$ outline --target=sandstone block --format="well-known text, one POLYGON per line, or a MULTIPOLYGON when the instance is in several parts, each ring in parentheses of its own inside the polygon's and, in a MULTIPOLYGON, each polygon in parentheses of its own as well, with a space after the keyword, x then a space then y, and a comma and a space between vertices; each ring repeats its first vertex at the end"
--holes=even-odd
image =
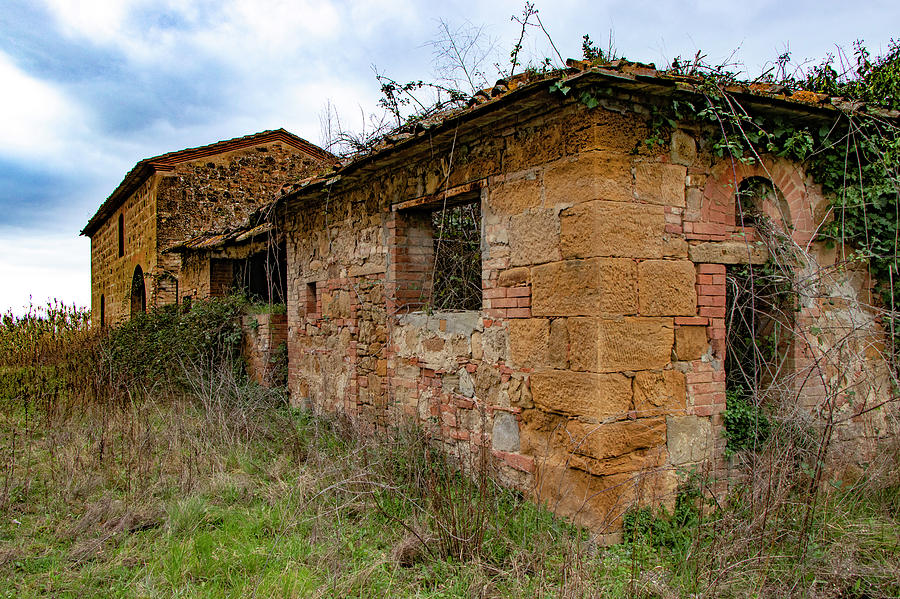
POLYGON ((547 168, 544 175, 544 183, 548 205, 578 203, 599 200, 626 202, 632 201, 632 179, 630 157, 624 154, 604 152, 587 152, 572 158, 561 161, 547 168))
POLYGON ((477 331, 476 331, 471 334, 470 340, 471 348, 471 356, 473 360, 481 360, 483 356, 482 337, 482 333, 477 331))
POLYGON ((498 284, 502 287, 509 287, 527 284, 530 280, 530 270, 525 267, 518 267, 503 271, 499 275, 498 284))
POLYGON ((684 361, 689 361, 698 359, 707 352, 708 346, 707 334, 705 326, 679 326, 675 331, 675 353, 677 360, 684 361))
POLYGON ((683 413, 685 409, 686 390, 685 377, 683 373, 673 370, 663 371, 644 371, 636 373, 633 381, 634 407, 638 417, 665 415, 679 412, 683 413))
POLYGON ((653 204, 681 207, 685 207, 685 185, 686 169, 683 165, 649 162, 642 162, 635 165, 635 195, 639 200, 653 204))
POLYGON ((560 247, 563 258, 582 258, 596 256, 642 258, 687 257, 687 244, 683 239, 666 233, 664 206, 597 201, 576 205, 563 211, 560 216, 560 247))
POLYGON ((621 455, 599 460, 575 454, 570 457, 568 463, 570 467, 585 471, 595 476, 606 476, 624 473, 634 473, 662 467, 666 464, 668 457, 666 447, 661 445, 647 449, 640 449, 621 455))
POLYGON ((569 360, 572 370, 599 372, 616 372, 661 369, 670 362, 674 338, 674 326, 671 318, 626 317, 621 319, 571 318, 567 321, 570 344, 569 360))
POLYGON ((575 524, 598 531, 618 530, 621 526, 621 516, 635 504, 635 485, 631 484, 630 475, 626 474, 600 477, 559 464, 539 463, 537 474, 536 494, 537 500, 550 507, 561 517, 570 518, 575 524))
POLYGON ((563 261, 539 266, 532 269, 532 313, 536 316, 565 316, 615 314, 632 314, 637 311, 636 266, 634 261, 627 259, 596 259, 563 261))
POLYGON ((666 443, 666 419, 662 417, 629 420, 592 425, 570 420, 566 428, 566 440, 569 452, 598 460, 603 460, 625 455, 638 450, 658 447, 666 443))
POLYGON ((678 465, 701 461, 709 457, 711 445, 714 440, 709 419, 695 416, 667 416, 666 421, 666 432, 669 460, 672 465, 678 465))
POLYGON ((489 190, 488 203, 491 209, 495 214, 508 215, 517 214, 540 205, 541 201, 541 184, 538 178, 525 178, 498 184, 489 190))
POLYGON ((508 172, 517 172, 534 165, 543 164, 556 159, 562 154, 561 139, 561 127, 559 123, 548 122, 537 126, 520 126, 516 128, 512 135, 505 137, 505 144, 503 156, 503 171, 508 172))
POLYGON ((550 328, 550 337, 548 351, 549 364, 551 368, 564 369, 568 368, 568 355, 569 341, 566 318, 558 318, 551 321, 550 328))
POLYGON ((768 260, 769 256, 768 250, 764 244, 756 242, 742 241, 722 241, 720 242, 706 242, 691 246, 689 250, 689 256, 692 261, 698 263, 731 264, 763 264, 768 260))
POLYGON ((695 285, 696 281, 694 264, 686 260, 645 260, 638 265, 639 313, 648 316, 691 316, 696 315, 697 298, 695 285))
POLYGON ((549 365, 550 322, 546 319, 533 318, 531 319, 512 319, 509 323, 509 337, 510 355, 513 365, 522 368, 544 367, 549 365))
POLYGON ((531 378, 532 400, 537 407, 546 411, 580 417, 596 421, 626 417, 632 405, 631 379, 621 374, 599 374, 565 371, 550 371, 533 374, 531 378))
POLYGON ((559 242, 559 218, 556 210, 531 210, 511 217, 509 231, 510 265, 517 266, 531 264, 540 264, 560 259, 559 242))
POLYGON ((673 163, 688 166, 692 165, 696 158, 697 154, 696 143, 692 136, 681 130, 675 130, 672 135, 670 149, 670 158, 673 163))

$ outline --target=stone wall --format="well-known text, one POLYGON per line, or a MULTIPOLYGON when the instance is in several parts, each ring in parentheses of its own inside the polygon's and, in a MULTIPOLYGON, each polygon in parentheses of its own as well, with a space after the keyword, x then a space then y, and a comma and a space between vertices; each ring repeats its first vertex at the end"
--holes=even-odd
POLYGON ((287 338, 287 320, 285 314, 271 313, 263 314, 249 314, 242 317, 241 325, 242 329, 242 351, 251 379, 260 384, 269 387, 275 384, 284 384, 278 379, 284 375, 279 370, 280 352, 284 351, 287 338))
MULTIPOLYGON (((283 184, 309 176, 322 168, 320 162, 283 142, 277 141, 180 164, 171 171, 159 173, 158 196, 157 250, 160 254, 160 270, 178 275, 181 268, 181 256, 176 253, 160 253, 164 250, 208 231, 216 232, 242 224, 252 212, 272 200, 283 184)), ((160 298, 160 303, 175 303, 180 290, 167 288, 166 298, 160 298)))
MULTIPOLYGON (((677 131, 669 147, 647 148, 646 107, 612 97, 592 111, 570 100, 461 126, 451 137, 429 139, 428 147, 403 149, 360 172, 344 174, 325 190, 300 194, 283 208, 287 240, 289 385, 293 402, 319 410, 342 412, 368 428, 396 425, 405 417, 416 420, 455 454, 488 448, 503 479, 565 515, 604 533, 618 529, 623 511, 633 504, 673 502, 679 475, 696 466, 725 477, 722 415, 725 403, 725 263, 764 261, 766 248, 753 244, 755 231, 734 226, 734 194, 722 194, 724 168, 703 151, 701 131, 677 131), (479 312, 436 313, 428 311, 431 253, 423 212, 475 193, 481 203, 483 306, 479 312)), ((794 236, 808 242, 821 216, 821 196, 795 189, 775 176, 792 205, 794 236)), ((796 182, 796 167, 783 175, 796 182)))
POLYGON ((109 219, 101 225, 91 238, 91 269, 92 313, 99 325, 101 296, 104 302, 104 319, 107 326, 129 319, 131 311, 131 286, 136 267, 140 266, 144 274, 148 301, 152 297, 156 284, 152 275, 155 271, 157 257, 155 240, 156 230, 156 191, 155 180, 151 178, 135 191, 109 219), (119 215, 123 215, 124 233, 124 256, 119 256, 119 215))
POLYGON ((176 303, 181 295, 205 297, 220 290, 227 273, 219 269, 210 280, 209 263, 197 257, 182 276, 181 254, 163 251, 206 232, 238 226, 255 210, 272 200, 283 184, 311 175, 322 168, 321 163, 307 154, 283 142, 277 141, 179 164, 169 171, 155 171, 92 235, 92 313, 99 316, 101 297, 104 297, 104 316, 107 323, 119 322, 130 317, 130 289, 135 267, 140 266, 145 276, 147 306, 176 303), (118 257, 118 216, 124 214, 125 256, 118 257))

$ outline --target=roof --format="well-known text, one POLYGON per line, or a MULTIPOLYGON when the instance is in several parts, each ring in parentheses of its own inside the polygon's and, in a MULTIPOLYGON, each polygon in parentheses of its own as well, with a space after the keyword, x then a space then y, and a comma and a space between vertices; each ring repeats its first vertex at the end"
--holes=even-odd
POLYGON ((244 242, 274 231, 274 228, 271 223, 265 222, 257 225, 245 223, 237 227, 220 232, 206 232, 165 249, 164 252, 201 251, 215 249, 244 242))
MULTIPOLYGON (((344 177, 371 169, 375 161, 384 159, 427 138, 431 144, 437 143, 440 135, 451 136, 461 123, 478 120, 486 123, 493 117, 497 119, 547 102, 550 81, 561 80, 568 86, 598 84, 630 94, 661 96, 687 95, 700 96, 707 94, 709 80, 701 76, 677 74, 658 70, 652 65, 618 60, 601 64, 569 59, 567 69, 547 74, 521 74, 500 81, 492 88, 477 92, 464 108, 451 109, 408 124, 386 135, 374 145, 372 150, 337 163, 332 174, 308 178, 282 187, 280 201, 312 195, 344 177)), ((804 90, 794 90, 786 86, 770 83, 746 83, 732 82, 721 88, 739 100, 743 105, 794 118, 818 120, 830 119, 843 112, 864 111, 884 118, 899 119, 900 112, 804 90)))
POLYGON ((91 218, 81 232, 82 235, 91 236, 107 218, 111 216, 131 194, 155 172, 173 170, 177 165, 199 159, 276 141, 281 141, 321 161, 332 162, 337 160, 335 156, 323 149, 281 128, 274 130, 268 130, 199 147, 180 150, 141 160, 129 171, 117 187, 91 218))

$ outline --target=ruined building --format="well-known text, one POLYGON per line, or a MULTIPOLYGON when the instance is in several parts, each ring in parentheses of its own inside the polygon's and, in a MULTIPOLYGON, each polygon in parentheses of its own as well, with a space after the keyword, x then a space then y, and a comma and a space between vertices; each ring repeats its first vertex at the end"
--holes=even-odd
POLYGON ((192 295, 218 295, 232 285, 234 276, 230 262, 207 262, 202 265, 192 263, 192 288, 184 289, 181 253, 164 251, 205 231, 227 229, 241 224, 279 189, 284 181, 305 177, 334 161, 331 154, 284 130, 279 129, 161 155, 139 161, 88 222, 81 233, 91 238, 91 269, 92 313, 100 324, 114 323, 154 306, 178 302, 192 295))
MULTIPOLYGON (((726 399, 726 273, 741 264, 759 264, 786 246, 803 291, 799 305, 785 312, 793 325, 823 332, 815 337, 789 336, 778 341, 780 391, 814 420, 826 399, 843 414, 860 409, 834 436, 841 451, 863 455, 896 425, 884 411, 861 411, 890 392, 890 375, 877 350, 884 336, 867 304, 870 284, 864 268, 827 270, 840 258, 816 236, 831 214, 820 189, 798 164, 766 155, 751 165, 714 155, 708 141, 710 132, 694 121, 680 122, 660 140, 651 123, 655 108, 677 96, 703 97, 692 85, 638 65, 623 63, 600 68, 577 64, 566 81, 568 94, 551 91, 549 81, 512 80, 476 97, 470 107, 426 121, 390 137, 372 151, 284 189, 266 219, 223 235, 201 235, 175 252, 196 262, 246 253, 260 230, 278 231, 271 238, 283 243, 290 395, 296 405, 348 415, 362 427, 375 431, 409 419, 420 423, 457 456, 488 449, 502 479, 596 530, 615 530, 624 509, 634 503, 671 500, 680 475, 696 467, 721 480, 727 476, 722 417, 726 399), (758 187, 769 191, 747 195, 742 206, 738 196, 758 187), (840 390, 851 388, 856 401, 848 403, 840 390)), ((802 101, 774 92, 738 88, 732 93, 749 111, 829 122, 837 109, 816 97, 802 101)), ((94 293, 120 294, 130 275, 102 258, 101 248, 115 252, 115 217, 108 207, 91 222, 105 222, 104 243, 95 242, 94 293)), ((133 185, 125 189, 133 200, 141 195, 133 185)), ((313 158, 301 147, 294 157, 313 158)), ((85 230, 97 236, 99 224, 85 230)))

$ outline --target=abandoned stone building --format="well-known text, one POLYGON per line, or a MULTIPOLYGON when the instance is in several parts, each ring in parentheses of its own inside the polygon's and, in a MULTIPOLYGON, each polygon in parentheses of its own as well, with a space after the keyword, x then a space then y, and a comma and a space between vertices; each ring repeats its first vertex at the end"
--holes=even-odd
MULTIPOLYGON (((700 96, 688 83, 630 62, 598 67, 575 63, 564 84, 573 91, 555 94, 547 80, 514 79, 476 96, 469 107, 421 122, 387 138, 372 151, 334 166, 327 174, 302 178, 291 166, 268 172, 287 181, 264 217, 225 233, 211 221, 207 234, 166 237, 185 277, 219 261, 266 251, 279 255, 278 278, 285 282, 288 385, 292 402, 314 410, 343 413, 369 431, 415 420, 460 459, 487 449, 501 478, 566 516, 602 532, 617 529, 623 510, 637 502, 671 501, 680 475, 698 467, 719 481, 728 477, 722 414, 726 399, 727 277, 730 269, 760 264, 788 245, 796 278, 805 285, 799 306, 789 311, 790 324, 820 331, 816 336, 789 335, 778 341, 778 392, 814 421, 825 403, 843 413, 858 410, 835 434, 835 450, 864 458, 897 424, 886 411, 864 411, 890 392, 890 373, 878 353, 884 334, 870 309, 870 284, 864 267, 835 269, 841 251, 818 240, 817 231, 831 216, 821 190, 797 163, 765 155, 750 165, 713 154, 708 131, 694 121, 678 122, 665 139, 651 143, 653 109, 679 95, 700 96), (766 192, 740 197, 761 182, 766 192)), ((819 97, 791 98, 782 93, 736 88, 732 93, 748 110, 810 120, 833 118, 835 108, 819 97)), ((85 232, 113 237, 95 245, 94 295, 114 294, 114 273, 101 256, 115 249, 114 211, 101 210, 85 232)), ((286 327, 273 317, 265 322, 265 335, 283 335, 286 327)), ((305 167, 328 157, 295 147, 305 167)), ((211 293, 215 274, 203 292, 196 283, 176 283, 197 293, 211 293)), ((134 183, 126 188, 131 202, 141 197, 134 183)), ((128 285, 124 271, 116 284, 128 285)))
POLYGON ((284 130, 279 129, 152 157, 139 161, 96 212, 81 232, 91 238, 91 274, 92 312, 100 324, 119 322, 152 306, 178 302, 195 295, 207 296, 220 294, 232 286, 235 276, 251 276, 259 267, 236 272, 233 261, 206 260, 202 265, 191 259, 187 273, 182 272, 182 254, 164 251, 203 232, 238 226, 262 204, 268 202, 284 181, 308 176, 334 161, 331 154, 284 130))

